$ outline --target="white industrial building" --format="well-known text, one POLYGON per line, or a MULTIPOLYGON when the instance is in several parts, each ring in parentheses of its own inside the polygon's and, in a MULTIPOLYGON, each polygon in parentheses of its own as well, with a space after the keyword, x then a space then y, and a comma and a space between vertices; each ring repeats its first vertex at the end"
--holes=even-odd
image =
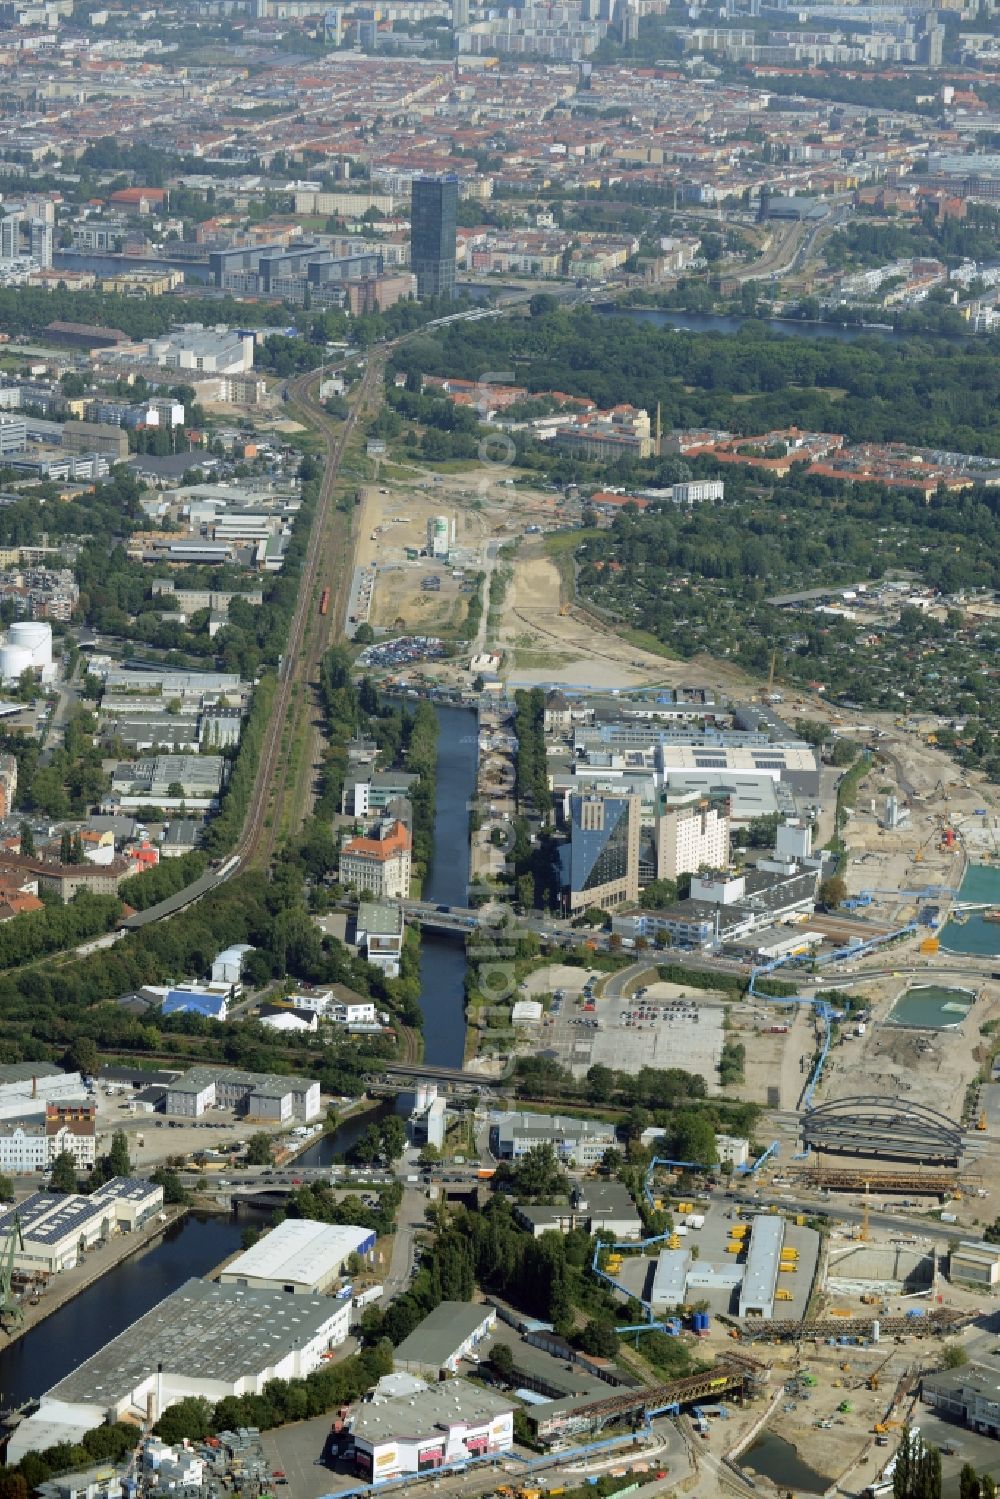
POLYGON ((409 1120, 413 1144, 433 1146, 440 1149, 444 1145, 447 1108, 447 1101, 443 1096, 439 1096, 437 1083, 417 1085, 415 1104, 409 1120))
POLYGON ((325 1297, 296 1297, 191 1279, 43 1395, 38 1412, 19 1425, 7 1452, 7 1461, 14 1464, 28 1451, 39 1451, 60 1442, 78 1442, 84 1434, 108 1421, 156 1419, 165 1408, 189 1396, 216 1402, 228 1396, 262 1392, 269 1380, 303 1378, 319 1366, 343 1320, 344 1305, 325 1297))
POLYGON ((780 1265, 780 1255, 785 1233, 785 1222, 779 1215, 761 1214, 753 1219, 739 1302, 739 1316, 769 1319, 774 1316, 774 1304, 780 1265))
POLYGON ((377 1483, 409 1474, 425 1473, 452 1464, 508 1451, 514 1445, 512 1398, 462 1380, 451 1380, 392 1398, 378 1397, 353 1407, 349 1420, 358 1472, 369 1481, 377 1483))
POLYGON ((344 1272, 347 1261, 352 1254, 367 1255, 374 1247, 376 1235, 371 1229, 350 1225, 330 1225, 307 1219, 286 1219, 228 1265, 220 1275, 221 1283, 257 1290, 273 1290, 295 1295, 324 1293, 344 1272))
POLYGON ((87 1096, 87 1089, 78 1071, 66 1072, 52 1064, 41 1062, 0 1063, 0 1120, 16 1118, 31 1114, 44 1115, 47 1103, 83 1102, 87 1096))
POLYGON ((7 685, 17 683, 25 671, 34 671, 43 683, 55 680, 56 672, 52 654, 52 627, 48 622, 23 620, 12 623, 0 640, 0 680, 7 685))
POLYGON ((252 945, 243 943, 234 945, 220 952, 212 962, 211 979, 214 984, 227 984, 232 986, 231 997, 237 999, 242 991, 242 976, 243 962, 246 954, 253 951, 252 945))
POLYGON ((72 1194, 34 1193, 17 1205, 6 1208, 0 1216, 0 1253, 6 1253, 11 1235, 15 1235, 14 1268, 45 1278, 77 1265, 88 1250, 121 1232, 133 1232, 163 1209, 163 1188, 149 1181, 122 1177, 113 1179, 88 1197, 72 1194), (15 1230, 15 1217, 20 1225, 20 1239, 15 1230))

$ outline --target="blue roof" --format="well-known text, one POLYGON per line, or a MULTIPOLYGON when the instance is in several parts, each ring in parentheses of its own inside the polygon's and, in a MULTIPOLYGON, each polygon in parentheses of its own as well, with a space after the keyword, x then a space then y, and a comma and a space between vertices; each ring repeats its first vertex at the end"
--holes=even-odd
POLYGON ((194 1013, 217 1018, 223 1014, 227 1003, 224 997, 206 992, 196 991, 170 990, 165 998, 162 1009, 164 1015, 175 1013, 194 1013))

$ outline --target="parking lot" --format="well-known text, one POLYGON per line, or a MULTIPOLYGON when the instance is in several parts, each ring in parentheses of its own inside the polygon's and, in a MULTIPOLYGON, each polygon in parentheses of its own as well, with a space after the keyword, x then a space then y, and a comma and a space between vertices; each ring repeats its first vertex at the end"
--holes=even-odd
POLYGON ((543 1034, 544 1043, 554 1051, 559 1061, 577 1076, 584 1076, 591 1065, 599 1064, 636 1074, 643 1067, 679 1067, 703 1077, 710 1091, 718 1089, 718 1068, 723 1045, 725 1005, 702 991, 691 992, 672 984, 657 983, 626 998, 600 998, 591 979, 578 994, 567 989, 554 991, 543 1034))

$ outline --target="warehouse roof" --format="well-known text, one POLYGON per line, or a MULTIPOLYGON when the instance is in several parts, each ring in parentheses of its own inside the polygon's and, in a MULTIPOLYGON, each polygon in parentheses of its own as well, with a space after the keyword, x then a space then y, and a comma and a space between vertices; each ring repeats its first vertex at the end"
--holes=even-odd
MULTIPOLYGON (((436 1427, 483 1424, 512 1411, 514 1402, 511 1398, 458 1379, 431 1386, 417 1394, 361 1404, 352 1409, 351 1426, 353 1435, 371 1444, 409 1435, 424 1435, 436 1427)), ((470 1310, 460 1303, 445 1303, 444 1305, 470 1310)))
POLYGON ((760 1214, 753 1219, 749 1249, 745 1266, 742 1295, 743 1302, 752 1305, 769 1305, 773 1300, 778 1273, 779 1257, 785 1229, 784 1221, 781 1217, 760 1214))
POLYGON ((488 1306, 450 1301, 440 1302, 395 1350, 395 1362, 404 1365, 409 1362, 425 1364, 429 1367, 442 1367, 466 1339, 472 1336, 487 1319, 495 1316, 494 1310, 488 1306))
POLYGON ((78 1367, 48 1392, 53 1399, 107 1407, 121 1400, 153 1374, 161 1362, 165 1372, 179 1372, 190 1378, 234 1382, 243 1374, 259 1373, 271 1367, 296 1346, 301 1347, 317 1336, 336 1313, 336 1303, 325 1297, 290 1296, 282 1292, 253 1290, 191 1279, 78 1367))
POLYGON ((344 1260, 353 1252, 363 1252, 374 1245, 374 1233, 369 1229, 352 1225, 330 1225, 307 1219, 299 1220, 287 1219, 226 1267, 224 1275, 227 1282, 239 1277, 267 1279, 309 1286, 321 1286, 339 1274, 344 1260))

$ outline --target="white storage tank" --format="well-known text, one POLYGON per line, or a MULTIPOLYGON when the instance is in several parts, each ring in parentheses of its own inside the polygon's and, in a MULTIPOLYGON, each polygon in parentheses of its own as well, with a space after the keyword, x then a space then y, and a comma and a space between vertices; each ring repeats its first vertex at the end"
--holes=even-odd
POLYGON ((54 675, 52 652, 52 632, 50 623, 35 621, 19 621, 12 624, 0 642, 0 677, 6 682, 17 682, 25 670, 35 670, 43 681, 51 680, 54 675))

